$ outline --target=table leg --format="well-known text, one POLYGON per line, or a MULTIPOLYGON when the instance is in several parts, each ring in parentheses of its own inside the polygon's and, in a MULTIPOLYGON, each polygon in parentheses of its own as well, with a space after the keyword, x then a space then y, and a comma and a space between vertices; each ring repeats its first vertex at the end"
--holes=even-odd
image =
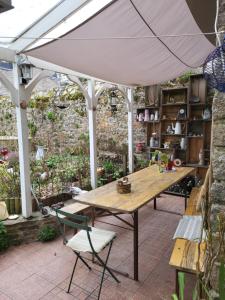
POLYGON ((134 255, 134 280, 138 281, 138 210, 134 212, 134 224, 133 239, 134 255))
POLYGON ((158 199, 154 198, 154 210, 158 209, 157 208, 157 200, 158 199))

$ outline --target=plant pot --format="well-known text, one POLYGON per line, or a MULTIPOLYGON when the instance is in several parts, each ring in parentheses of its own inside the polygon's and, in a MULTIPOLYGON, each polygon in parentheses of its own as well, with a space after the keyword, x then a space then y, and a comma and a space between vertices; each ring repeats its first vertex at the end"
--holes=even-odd
POLYGON ((107 177, 106 175, 108 183, 112 182, 113 180, 113 174, 107 174, 107 177))

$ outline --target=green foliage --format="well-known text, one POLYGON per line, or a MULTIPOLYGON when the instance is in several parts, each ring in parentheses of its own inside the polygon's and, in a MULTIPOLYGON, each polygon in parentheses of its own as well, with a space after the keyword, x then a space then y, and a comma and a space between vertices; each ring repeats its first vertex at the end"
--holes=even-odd
POLYGON ((188 83, 188 82, 190 79, 191 75, 195 74, 191 71, 189 71, 185 73, 176 79, 177 82, 181 84, 183 84, 188 83))
POLYGON ((0 165, 0 199, 12 198, 16 197, 18 198, 20 194, 20 180, 19 169, 19 165, 18 163, 14 163, 14 164, 10 170, 10 172, 8 171, 7 166, 8 165, 2 164, 4 165, 0 165))
POLYGON ((12 114, 8 112, 6 112, 4 117, 5 117, 6 120, 8 120, 12 119, 12 114))
POLYGON ((29 121, 28 124, 28 129, 29 127, 31 137, 35 137, 35 136, 37 132, 37 127, 33 121, 29 121))
POLYGON ((50 110, 47 114, 47 119, 52 122, 55 122, 57 119, 57 117, 55 113, 51 111, 50 110))
POLYGON ((110 161, 106 161, 103 163, 103 167, 106 173, 108 174, 112 174, 114 170, 114 166, 112 162, 110 161))
POLYGON ((8 248, 9 246, 9 239, 6 228, 5 227, 3 223, 3 222, 0 221, 0 252, 8 248))
POLYGON ((29 102, 28 106, 31 108, 37 109, 41 111, 44 111, 48 107, 50 100, 50 95, 45 95, 43 96, 39 95, 35 95, 29 102))
POLYGON ((136 162, 136 166, 138 169, 142 169, 148 167, 149 165, 149 160, 140 158, 138 158, 136 162))
POLYGON ((56 238, 57 234, 57 233, 56 229, 52 226, 48 225, 44 225, 46 226, 43 226, 40 230, 38 234, 38 240, 44 242, 50 241, 56 238))
POLYGON ((224 263, 222 263, 220 264, 219 273, 219 291, 220 299, 225 299, 225 267, 224 263))
POLYGON ((63 157, 60 155, 54 155, 50 156, 46 161, 46 164, 49 168, 54 169, 58 166, 57 165, 63 161, 63 157))

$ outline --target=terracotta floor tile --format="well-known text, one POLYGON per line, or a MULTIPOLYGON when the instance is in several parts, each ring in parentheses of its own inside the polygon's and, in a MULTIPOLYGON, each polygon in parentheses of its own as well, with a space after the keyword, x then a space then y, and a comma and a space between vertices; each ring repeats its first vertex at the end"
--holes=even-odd
MULTIPOLYGON (((47 300, 71 300, 96 299, 98 292, 102 268, 89 262, 94 271, 90 271, 79 261, 72 283, 70 294, 66 294, 75 259, 74 253, 62 244, 62 239, 60 238, 48 243, 37 242, 16 247, 12 247, 6 252, 0 255, 0 300, 34 300, 38 299, 47 300), (91 293, 90 297, 87 296, 91 293)), ((153 203, 149 203, 139 211, 139 267, 140 281, 136 282, 131 279, 115 274, 122 283, 118 284, 107 273, 102 289, 101 300, 170 300, 174 289, 174 271, 168 264, 174 243, 172 237, 181 216, 153 210, 153 203)), ((114 243, 109 261, 109 265, 128 272, 131 277, 133 276, 133 256, 132 231, 124 229, 107 224, 96 222, 97 227, 115 231, 117 234, 117 238, 114 243)), ((183 200, 179 198, 166 195, 160 198, 157 202, 158 208, 167 209, 178 212, 183 212, 183 200)), ((187 299, 191 299, 190 293, 193 289, 193 276, 187 277, 187 299)), ((111 217, 108 217, 101 220, 124 226, 121 222, 111 217)), ((107 254, 107 247, 101 256, 104 260, 107 254)), ((131 216, 125 216, 126 221, 131 222, 131 216)), ((90 255, 84 254, 84 257, 90 258, 90 255)))

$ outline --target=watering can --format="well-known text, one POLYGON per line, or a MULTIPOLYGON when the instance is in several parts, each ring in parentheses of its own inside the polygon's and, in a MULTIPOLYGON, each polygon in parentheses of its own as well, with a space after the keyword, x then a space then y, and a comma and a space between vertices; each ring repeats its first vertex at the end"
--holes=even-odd
POLYGON ((182 126, 181 122, 177 121, 174 128, 173 122, 172 124, 172 128, 174 132, 174 134, 182 134, 182 126))

